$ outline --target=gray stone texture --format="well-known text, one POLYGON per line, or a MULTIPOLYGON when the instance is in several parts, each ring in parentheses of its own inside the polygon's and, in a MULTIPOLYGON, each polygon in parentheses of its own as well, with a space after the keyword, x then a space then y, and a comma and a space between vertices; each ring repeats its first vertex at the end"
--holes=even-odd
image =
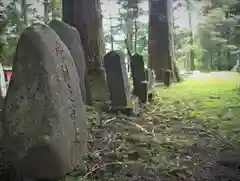
POLYGON ((74 60, 77 70, 80 80, 80 86, 84 103, 86 104, 86 89, 85 85, 86 75, 86 66, 84 54, 82 46, 81 39, 79 33, 76 28, 73 27, 61 21, 56 20, 52 20, 49 25, 59 36, 60 38, 67 47, 69 50, 74 60))
POLYGON ((87 136, 85 110, 81 95, 81 91, 79 85, 79 77, 72 57, 68 49, 55 32, 49 26, 41 24, 33 24, 21 34, 17 47, 13 67, 13 73, 6 99, 3 127, 4 127, 3 140, 5 144, 6 156, 20 173, 28 177, 39 179, 47 179, 52 180, 61 178, 67 173, 72 171, 81 162, 80 158, 86 147, 87 136))

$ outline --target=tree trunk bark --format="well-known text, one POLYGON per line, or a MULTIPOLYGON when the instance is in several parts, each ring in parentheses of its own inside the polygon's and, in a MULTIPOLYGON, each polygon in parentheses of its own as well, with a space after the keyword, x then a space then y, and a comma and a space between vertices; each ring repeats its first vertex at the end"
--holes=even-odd
POLYGON ((193 48, 194 39, 193 35, 192 22, 192 15, 189 3, 187 0, 187 6, 188 16, 188 20, 190 32, 190 41, 189 43, 191 47, 190 48, 189 56, 190 60, 189 63, 190 61, 190 67, 191 71, 194 71, 195 69, 195 54, 193 48))
POLYGON ((83 47, 85 57, 86 61, 87 73, 87 81, 88 85, 86 85, 86 89, 87 97, 91 97, 90 102, 95 101, 108 101, 109 99, 105 73, 103 66, 103 57, 105 53, 105 49, 103 36, 102 21, 102 17, 100 5, 100 0, 63 0, 63 21, 74 27, 79 31, 83 47))
POLYGON ((43 5, 44 3, 44 22, 47 24, 49 21, 49 13, 48 15, 49 11, 49 6, 50 4, 48 0, 44 0, 43 5))
POLYGON ((175 49, 174 44, 173 33, 174 23, 173 10, 172 5, 173 7, 173 0, 168 0, 168 14, 167 12, 168 16, 169 32, 169 44, 170 60, 171 65, 170 69, 172 74, 171 73, 172 77, 171 78, 175 81, 180 82, 181 80, 180 74, 176 63, 175 52, 174 54, 175 49))
POLYGON ((139 5, 137 0, 136 2, 136 6, 134 10, 134 30, 135 28, 134 35, 134 52, 137 53, 137 44, 138 32, 138 28, 137 19, 139 15, 138 16, 139 10, 139 5))
MULTIPOLYGON (((109 21, 110 31, 110 36, 111 50, 112 52, 114 49, 114 40, 113 33, 112 18, 112 11, 110 7, 108 13, 109 17, 109 21)), ((112 5, 111 1, 112 2, 113 1, 109 0, 108 1, 108 6, 111 7, 112 5)))
MULTIPOLYGON (((125 21, 125 30, 126 38, 128 46, 129 49, 132 55, 134 54, 133 49, 133 19, 131 10, 128 7, 127 9, 125 21)), ((128 57, 128 72, 130 72, 130 57, 128 57)))
POLYGON ((170 42, 169 38, 170 34, 169 19, 169 10, 171 3, 168 2, 168 0, 149 0, 149 43, 148 47, 149 55, 149 67, 155 71, 156 77, 156 81, 159 82, 163 82, 164 80, 164 75, 167 69, 168 70, 172 70, 171 40, 170 42))
POLYGON ((21 3, 21 5, 22 17, 24 21, 24 24, 27 28, 28 24, 28 20, 27 9, 27 5, 26 0, 22 0, 21 3))
POLYGON ((52 15, 52 19, 56 19, 57 18, 56 11, 56 0, 51 0, 51 7, 52 15))

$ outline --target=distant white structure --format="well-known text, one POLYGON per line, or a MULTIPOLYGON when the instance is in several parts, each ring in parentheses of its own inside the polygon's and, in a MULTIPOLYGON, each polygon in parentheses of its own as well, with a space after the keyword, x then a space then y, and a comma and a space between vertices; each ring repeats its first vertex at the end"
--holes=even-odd
POLYGON ((1 62, 0 65, 0 96, 1 98, 5 98, 7 92, 7 88, 6 84, 4 71, 1 62))
POLYGON ((231 71, 240 72, 240 60, 238 59, 236 64, 231 71))

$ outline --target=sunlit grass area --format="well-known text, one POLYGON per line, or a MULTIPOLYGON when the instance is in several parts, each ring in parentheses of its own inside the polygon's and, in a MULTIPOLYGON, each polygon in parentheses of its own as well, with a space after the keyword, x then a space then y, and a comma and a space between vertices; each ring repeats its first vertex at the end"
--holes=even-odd
POLYGON ((190 110, 192 118, 202 122, 202 124, 206 124, 211 127, 217 127, 222 131, 235 132, 237 129, 240 133, 240 123, 239 125, 240 117, 240 73, 224 72, 219 72, 217 73, 201 74, 193 76, 194 77, 182 83, 173 85, 172 87, 165 89, 158 89, 158 93, 163 102, 163 100, 175 106, 175 110, 182 105, 183 105, 190 110))

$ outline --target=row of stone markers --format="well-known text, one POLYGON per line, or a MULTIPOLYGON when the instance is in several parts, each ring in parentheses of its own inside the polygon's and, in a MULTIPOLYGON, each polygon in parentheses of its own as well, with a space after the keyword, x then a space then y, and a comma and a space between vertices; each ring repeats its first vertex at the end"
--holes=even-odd
POLYGON ((133 81, 134 88, 133 89, 133 94, 139 97, 139 98, 143 103, 147 103, 149 99, 151 100, 152 98, 154 85, 155 83, 155 76, 153 71, 145 67, 143 58, 144 57, 136 53, 132 56, 131 57, 131 69, 133 81))
MULTIPOLYGON (((5 100, 3 110, 3 120, 0 125, 2 132, 0 132, 0 138, 4 143, 5 157, 13 165, 17 172, 26 179, 45 180, 59 180, 79 165, 83 164, 80 157, 85 153, 87 138, 87 132, 85 111, 86 97, 86 76, 85 59, 79 34, 76 29, 60 21, 54 20, 49 25, 39 24, 33 24, 21 34, 17 47, 13 65, 13 73, 5 100)), ((135 115, 139 114, 139 102, 146 103, 151 96, 154 83, 154 76, 153 72, 145 68, 142 56, 137 54, 132 56, 131 69, 134 87, 132 92, 124 61, 124 57, 123 53, 116 51, 112 51, 104 56, 104 63, 109 90, 110 98, 110 110, 115 111, 124 110, 133 112, 135 115)))
POLYGON ((153 71, 145 68, 143 58, 140 54, 136 54, 131 57, 131 70, 133 81, 133 92, 130 88, 130 84, 125 64, 124 59, 124 54, 119 51, 112 51, 105 55, 104 60, 104 64, 106 72, 107 77, 107 81, 109 89, 111 104, 111 110, 130 110, 130 112, 136 115, 140 113, 140 108, 139 103, 147 103, 149 98, 153 98, 152 97, 154 82, 155 77, 153 71))

